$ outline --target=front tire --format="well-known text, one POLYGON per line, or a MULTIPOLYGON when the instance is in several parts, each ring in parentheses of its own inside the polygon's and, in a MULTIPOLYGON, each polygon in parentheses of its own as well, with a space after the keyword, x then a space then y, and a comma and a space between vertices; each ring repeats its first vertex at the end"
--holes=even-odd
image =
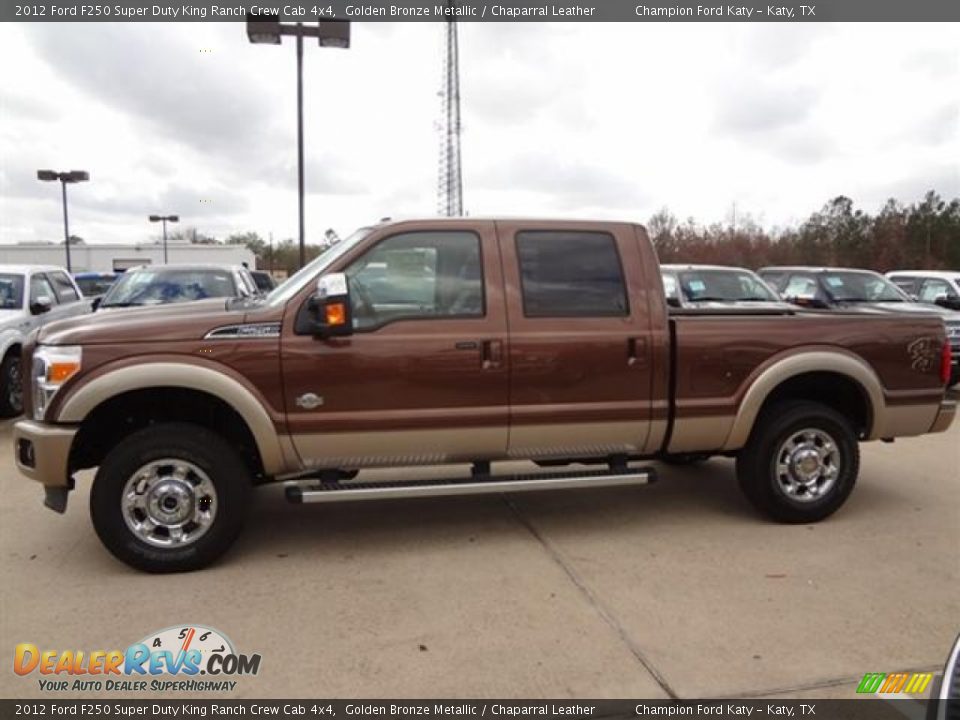
POLYGON ((187 423, 166 423, 149 426, 132 434, 107 455, 97 472, 90 498, 90 509, 94 527, 101 541, 113 555, 134 568, 154 573, 190 571, 205 567, 220 557, 232 544, 242 529, 251 485, 251 474, 239 456, 223 438, 203 427, 187 423))
POLYGON ((9 352, 0 364, 0 417, 13 417, 21 414, 23 410, 22 377, 21 357, 15 352, 9 352))
POLYGON ((859 451, 857 435, 848 419, 831 408, 818 403, 803 401, 790 401, 775 405, 758 417, 750 438, 737 457, 737 474, 740 487, 752 504, 775 521, 794 524, 816 522, 829 516, 842 506, 853 490, 859 471, 859 451))

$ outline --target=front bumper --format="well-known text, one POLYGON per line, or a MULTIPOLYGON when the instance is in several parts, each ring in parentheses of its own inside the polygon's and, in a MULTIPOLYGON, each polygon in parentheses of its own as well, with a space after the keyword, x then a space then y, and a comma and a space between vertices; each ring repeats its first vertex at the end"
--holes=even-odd
POLYGON ((72 488, 73 481, 70 475, 68 462, 71 447, 78 428, 74 426, 68 426, 45 424, 27 420, 20 420, 14 424, 13 432, 14 454, 19 471, 29 478, 37 481, 46 486, 49 506, 51 497, 65 495, 65 491, 72 488))
POLYGON ((929 431, 931 433, 944 432, 949 428, 954 419, 957 408, 957 401, 954 400, 944 399, 941 403, 939 410, 929 431))

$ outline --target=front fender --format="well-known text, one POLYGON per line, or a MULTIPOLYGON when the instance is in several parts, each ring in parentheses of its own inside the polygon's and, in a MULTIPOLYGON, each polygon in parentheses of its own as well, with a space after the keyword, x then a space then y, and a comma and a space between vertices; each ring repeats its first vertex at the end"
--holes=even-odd
POLYGON ((256 442, 265 472, 269 475, 279 474, 289 469, 285 461, 279 434, 261 399, 250 389, 233 377, 213 367, 172 361, 163 361, 129 365, 104 372, 86 382, 82 381, 64 397, 56 413, 55 422, 67 424, 79 424, 98 406, 109 399, 131 391, 163 387, 175 387, 195 390, 215 396, 230 406, 244 419, 256 442))

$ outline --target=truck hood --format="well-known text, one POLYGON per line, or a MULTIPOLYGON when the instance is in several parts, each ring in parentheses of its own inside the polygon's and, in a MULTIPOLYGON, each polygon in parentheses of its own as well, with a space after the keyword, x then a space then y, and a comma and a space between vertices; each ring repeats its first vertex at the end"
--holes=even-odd
POLYGON ((38 338, 39 343, 49 345, 81 345, 194 340, 201 339, 211 330, 218 327, 243 322, 245 309, 227 310, 228 300, 224 298, 211 299, 141 308, 125 308, 101 311, 52 323, 43 327, 38 338))

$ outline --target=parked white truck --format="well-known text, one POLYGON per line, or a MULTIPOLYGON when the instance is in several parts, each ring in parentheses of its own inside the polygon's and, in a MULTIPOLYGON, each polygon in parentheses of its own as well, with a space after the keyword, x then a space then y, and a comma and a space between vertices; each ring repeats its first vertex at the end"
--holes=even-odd
POLYGON ((28 335, 36 328, 53 321, 90 312, 90 304, 83 296, 73 279, 63 268, 54 266, 14 265, 0 265, 0 365, 0 417, 9 417, 21 414, 23 405, 22 394, 21 350, 28 335))

